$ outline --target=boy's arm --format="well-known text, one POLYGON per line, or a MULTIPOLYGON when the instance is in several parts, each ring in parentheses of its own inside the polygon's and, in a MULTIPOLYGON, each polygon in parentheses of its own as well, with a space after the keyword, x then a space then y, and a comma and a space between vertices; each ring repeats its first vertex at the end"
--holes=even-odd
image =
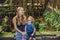
POLYGON ((32 36, 35 34, 36 30, 35 26, 34 28, 34 32, 33 30, 32 36))

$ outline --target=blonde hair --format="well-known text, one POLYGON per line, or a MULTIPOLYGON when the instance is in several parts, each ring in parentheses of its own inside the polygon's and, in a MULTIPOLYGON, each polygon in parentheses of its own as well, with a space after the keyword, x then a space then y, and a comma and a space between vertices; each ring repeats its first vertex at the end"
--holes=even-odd
POLYGON ((17 19, 17 24, 20 25, 22 21, 24 24, 26 20, 26 16, 24 15, 23 14, 20 18, 18 12, 21 8, 24 8, 22 7, 18 7, 17 10, 17 15, 16 13, 17 19))
POLYGON ((17 10, 17 12, 22 8, 24 7, 18 7, 17 10))
POLYGON ((31 18, 32 21, 30 22, 32 23, 36 22, 35 21, 33 17, 31 16, 27 17, 30 18, 31 18))

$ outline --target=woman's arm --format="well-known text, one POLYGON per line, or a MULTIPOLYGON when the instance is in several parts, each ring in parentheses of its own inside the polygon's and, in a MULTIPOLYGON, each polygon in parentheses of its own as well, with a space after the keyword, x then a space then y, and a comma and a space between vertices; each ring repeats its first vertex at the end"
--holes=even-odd
POLYGON ((16 21, 16 17, 13 18, 13 23, 15 30, 16 30, 21 33, 23 33, 17 28, 16 21))
POLYGON ((27 31, 27 29, 25 25, 25 34, 27 31))

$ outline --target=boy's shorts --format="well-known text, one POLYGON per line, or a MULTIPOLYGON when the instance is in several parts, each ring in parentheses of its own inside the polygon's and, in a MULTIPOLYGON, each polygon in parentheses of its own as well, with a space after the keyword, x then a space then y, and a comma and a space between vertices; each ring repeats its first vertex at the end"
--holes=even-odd
POLYGON ((32 32, 30 33, 26 33, 28 34, 28 37, 36 38, 36 37, 35 33, 32 37, 31 33, 32 34, 32 32))

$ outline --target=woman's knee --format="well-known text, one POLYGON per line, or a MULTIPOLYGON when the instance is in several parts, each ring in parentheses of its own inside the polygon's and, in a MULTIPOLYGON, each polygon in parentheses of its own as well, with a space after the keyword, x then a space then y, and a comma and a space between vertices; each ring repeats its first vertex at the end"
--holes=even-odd
POLYGON ((16 40, 23 40, 20 38, 16 38, 16 40))

